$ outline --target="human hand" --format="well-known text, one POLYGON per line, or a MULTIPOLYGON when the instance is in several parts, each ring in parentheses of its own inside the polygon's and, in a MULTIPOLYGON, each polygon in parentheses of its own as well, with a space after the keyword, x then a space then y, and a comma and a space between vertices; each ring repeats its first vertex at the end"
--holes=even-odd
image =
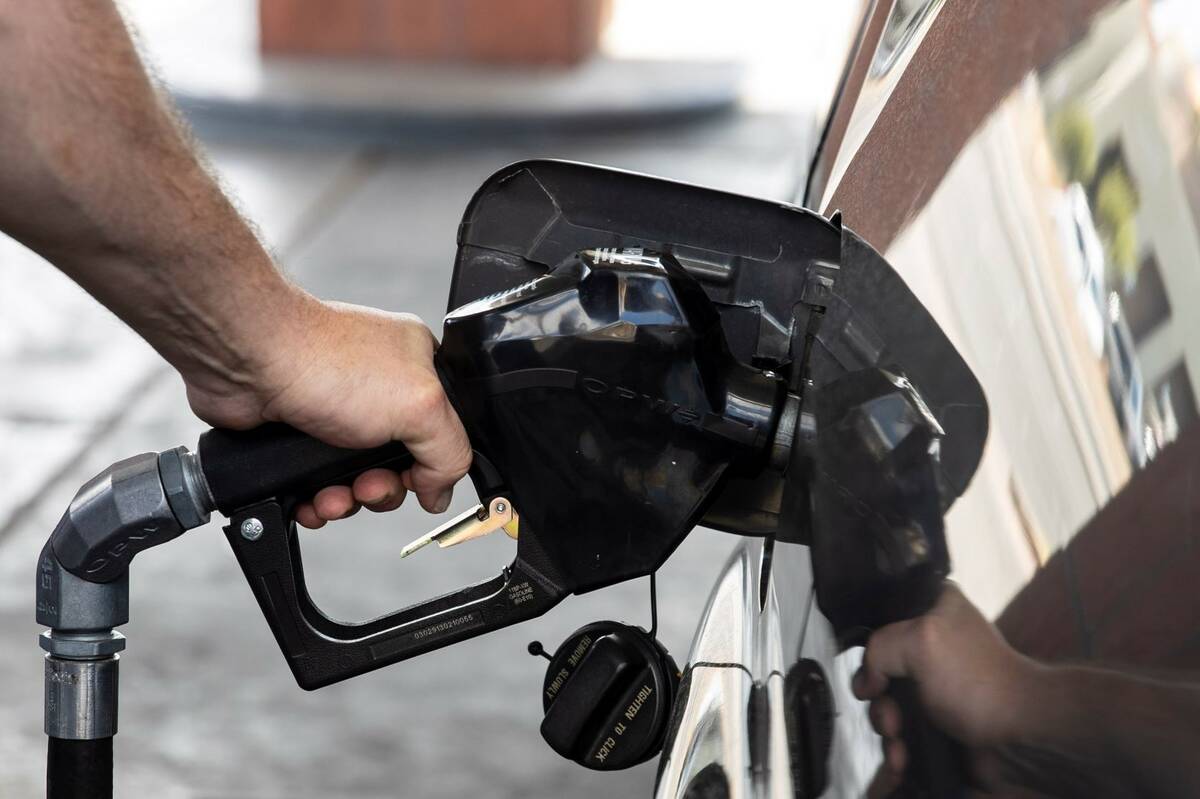
POLYGON ((397 509, 411 490, 428 512, 441 513, 450 505, 452 486, 468 471, 472 452, 464 430, 444 392, 432 362, 437 340, 417 317, 339 303, 325 303, 298 292, 289 312, 277 315, 279 326, 261 339, 251 357, 229 360, 241 363, 234 368, 209 365, 183 374, 190 404, 197 416, 215 426, 246 430, 268 421, 282 421, 332 445, 367 449, 396 439, 405 443, 417 463, 402 474, 378 468, 362 473, 351 486, 328 486, 296 509, 296 520, 305 527, 318 528, 328 521, 350 516, 363 506, 376 512, 397 509))
POLYGON ((1019 736, 1038 665, 1013 650, 953 583, 947 583, 936 606, 922 617, 889 625, 874 632, 867 643, 862 666, 851 683, 856 697, 870 701, 869 715, 873 727, 883 739, 884 761, 868 795, 887 796, 901 782, 909 754, 901 737, 905 722, 897 702, 887 694, 890 679, 909 678, 915 682, 923 710, 934 725, 967 747, 974 777, 985 785, 992 770, 985 765, 990 753, 1019 736))

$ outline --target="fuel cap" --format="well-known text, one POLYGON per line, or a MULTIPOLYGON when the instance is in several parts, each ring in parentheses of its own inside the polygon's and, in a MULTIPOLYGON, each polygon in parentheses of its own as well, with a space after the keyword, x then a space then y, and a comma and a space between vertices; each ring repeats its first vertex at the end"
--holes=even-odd
POLYGON ((567 638, 550 659, 543 687, 544 719, 540 729, 543 737, 558 754, 594 770, 618 770, 644 762, 658 753, 662 747, 679 681, 679 672, 672 658, 657 640, 641 628, 610 621, 601 621, 585 626, 567 638))

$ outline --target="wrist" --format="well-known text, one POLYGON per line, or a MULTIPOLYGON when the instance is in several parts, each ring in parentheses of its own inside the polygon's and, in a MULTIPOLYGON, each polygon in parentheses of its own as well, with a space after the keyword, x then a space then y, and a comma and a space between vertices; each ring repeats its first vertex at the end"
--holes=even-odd
POLYGON ((1006 701, 1002 704, 1007 710, 997 726, 999 735, 996 743, 1002 746, 1020 743, 1040 734, 1047 724, 1047 707, 1059 691, 1057 669, 1037 662, 1016 652, 1007 670, 1008 684, 1005 691, 1006 701))
POLYGON ((1021 721, 1014 728, 1011 742, 1040 750, 1052 749, 1061 741, 1078 737, 1079 708, 1089 706, 1085 697, 1090 688, 1091 677, 1086 669, 1040 664, 1028 660, 1030 667, 1021 705, 1021 721))
POLYGON ((170 346, 183 345, 177 353, 163 353, 178 370, 188 384, 223 393, 261 392, 270 390, 266 376, 287 369, 289 354, 313 326, 312 320, 322 304, 302 289, 289 282, 264 253, 262 259, 254 259, 240 268, 237 276, 226 284, 228 292, 217 298, 204 291, 205 302, 199 306, 192 303, 173 330, 164 335, 170 346))
POLYGON ((326 310, 324 303, 288 280, 272 264, 270 273, 260 284, 246 287, 246 294, 236 306, 237 320, 231 324, 238 341, 239 361, 256 379, 277 368, 294 369, 296 364, 291 362, 292 356, 320 327, 320 320, 326 310))

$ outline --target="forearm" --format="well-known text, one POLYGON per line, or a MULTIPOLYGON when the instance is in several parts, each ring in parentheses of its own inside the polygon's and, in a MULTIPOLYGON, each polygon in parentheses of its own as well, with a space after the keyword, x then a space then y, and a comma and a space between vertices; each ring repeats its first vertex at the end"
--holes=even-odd
POLYGON ((272 320, 291 319, 307 302, 303 294, 288 285, 258 241, 197 158, 190 143, 142 67, 126 29, 110 0, 51 2, 0 0, 0 119, 0 228, 42 254, 137 330, 175 366, 201 380, 206 370, 220 371, 227 377, 253 370, 272 320))
POLYGON ((1043 667, 1037 671, 1026 698, 1026 718, 1018 735, 998 752, 1004 780, 1056 796, 1190 797, 1200 795, 1200 767, 1194 754, 1200 751, 1200 732, 1195 721, 1200 715, 1200 690, 1196 686, 1083 667, 1043 667))

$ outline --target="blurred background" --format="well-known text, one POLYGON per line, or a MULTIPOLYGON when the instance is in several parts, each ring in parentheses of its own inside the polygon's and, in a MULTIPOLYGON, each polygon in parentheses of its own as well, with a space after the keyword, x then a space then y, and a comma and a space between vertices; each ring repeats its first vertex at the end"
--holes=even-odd
MULTIPOLYGON (((294 279, 321 297, 419 313, 436 332, 443 314, 459 218, 474 189, 495 170, 522 157, 557 157, 606 164, 780 200, 796 199, 862 9, 858 2, 627 0, 132 0, 121 5, 149 64, 171 92, 220 178, 294 279)), ((604 617, 649 624, 646 581, 570 600, 548 617, 313 693, 297 689, 214 522, 138 560, 122 672, 121 734, 117 737, 118 791, 123 796, 183 797, 598 796, 650 793, 655 763, 613 776, 592 773, 557 758, 538 736, 543 663, 524 652, 532 637, 554 646, 579 625, 604 617)), ((0 240, 0 797, 40 796, 43 776, 41 669, 30 592, 35 555, 80 483, 117 458, 194 442, 204 427, 188 411, 180 382, 134 334, 51 267, 10 239, 0 240)), ((494 575, 512 559, 511 541, 497 537, 400 563, 399 547, 432 525, 415 504, 385 517, 364 514, 303 538, 315 600, 335 617, 363 618, 494 575)), ((682 659, 711 584, 734 542, 722 534, 697 530, 660 575, 661 638, 682 659)), ((464 483, 450 512, 457 513, 475 502, 464 483)))

